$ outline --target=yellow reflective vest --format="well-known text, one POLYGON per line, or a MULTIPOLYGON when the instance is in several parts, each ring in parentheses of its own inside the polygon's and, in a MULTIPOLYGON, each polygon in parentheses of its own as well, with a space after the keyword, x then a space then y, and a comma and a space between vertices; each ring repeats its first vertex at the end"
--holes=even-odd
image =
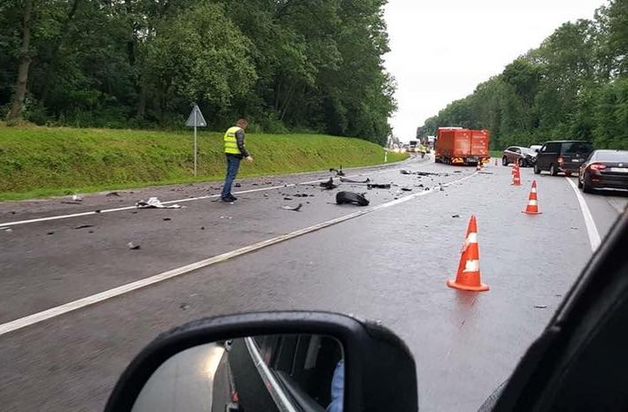
POLYGON ((236 133, 242 129, 239 127, 232 127, 228 129, 224 135, 224 152, 228 154, 240 155, 241 153, 239 149, 237 144, 236 133))

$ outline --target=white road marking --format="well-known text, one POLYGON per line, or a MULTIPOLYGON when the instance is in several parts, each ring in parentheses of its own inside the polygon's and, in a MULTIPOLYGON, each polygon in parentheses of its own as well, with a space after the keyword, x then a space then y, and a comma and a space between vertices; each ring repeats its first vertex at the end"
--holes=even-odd
POLYGON ((601 239, 593 218, 589 208, 584 198, 580 192, 576 185, 571 178, 565 176, 565 178, 574 190, 580 206, 585 223, 591 247, 593 252, 595 252, 601 243, 601 239))
MULTIPOLYGON (((86 216, 109 213, 136 209, 135 205, 109 209, 104 209, 99 212, 91 211, 64 215, 52 216, 9 222, 0 223, 0 227, 5 227, 48 221, 72 218, 86 216)), ((324 182, 329 179, 322 179, 310 181, 266 187, 232 192, 235 194, 243 194, 274 190, 283 188, 294 187, 300 185, 306 185, 324 182)), ((161 202, 164 204, 169 204, 182 203, 213 198, 218 198, 220 194, 202 196, 161 202)), ((369 174, 377 174, 389 171, 392 169, 387 169, 371 172, 369 174)), ((360 176, 359 174, 346 176, 347 178, 356 177, 360 176)))
MULTIPOLYGON (((428 194, 441 191, 435 189, 419 192, 385 203, 365 209, 327 221, 282 235, 193 263, 133 282, 99 293, 20 318, 0 325, 0 336, 62 315, 142 288, 203 268, 276 244, 338 224, 368 214, 394 206, 428 194)), ((477 172, 442 185, 443 188, 475 176, 477 172)))

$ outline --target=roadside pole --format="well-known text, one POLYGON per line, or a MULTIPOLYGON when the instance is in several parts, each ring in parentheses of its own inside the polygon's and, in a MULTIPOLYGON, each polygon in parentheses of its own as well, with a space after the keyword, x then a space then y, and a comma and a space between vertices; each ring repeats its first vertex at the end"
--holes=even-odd
POLYGON ((387 163, 387 156, 388 152, 385 148, 384 163, 387 163))
POLYGON ((194 127, 194 142, 193 146, 194 166, 194 176, 197 177, 198 161, 198 148, 197 131, 197 127, 206 127, 207 124, 201 111, 199 107, 195 104, 186 122, 186 126, 190 127, 194 127))

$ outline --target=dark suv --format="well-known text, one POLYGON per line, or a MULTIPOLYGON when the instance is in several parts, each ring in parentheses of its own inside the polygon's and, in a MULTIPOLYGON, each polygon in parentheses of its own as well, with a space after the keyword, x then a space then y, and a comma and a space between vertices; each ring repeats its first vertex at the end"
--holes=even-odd
POLYGON ((563 140, 561 141, 550 141, 545 143, 539 151, 536 160, 534 167, 535 174, 539 174, 543 171, 549 171, 551 175, 555 176, 560 172, 564 172, 566 176, 571 176, 572 172, 577 174, 581 165, 593 150, 592 146, 589 142, 572 140, 563 140))

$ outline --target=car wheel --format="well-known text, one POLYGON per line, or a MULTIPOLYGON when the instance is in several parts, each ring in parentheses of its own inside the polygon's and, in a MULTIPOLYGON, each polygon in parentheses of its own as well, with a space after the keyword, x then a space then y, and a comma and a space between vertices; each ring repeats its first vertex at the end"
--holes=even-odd
POLYGON ((583 188, 583 184, 579 175, 577 184, 578 188, 582 189, 583 188))
POLYGON ((582 188, 584 193, 594 193, 594 189, 588 184, 587 183, 585 179, 583 182, 583 188, 582 188))
POLYGON ((537 167, 539 166, 535 164, 534 167, 534 173, 538 175, 542 172, 541 171, 539 167, 537 167))
POLYGON ((509 164, 508 160, 506 156, 502 157, 502 164, 503 166, 507 166, 509 164))
POLYGON ((556 176, 558 175, 558 171, 553 163, 552 165, 551 163, 550 168, 550 173, 552 176, 556 176))

